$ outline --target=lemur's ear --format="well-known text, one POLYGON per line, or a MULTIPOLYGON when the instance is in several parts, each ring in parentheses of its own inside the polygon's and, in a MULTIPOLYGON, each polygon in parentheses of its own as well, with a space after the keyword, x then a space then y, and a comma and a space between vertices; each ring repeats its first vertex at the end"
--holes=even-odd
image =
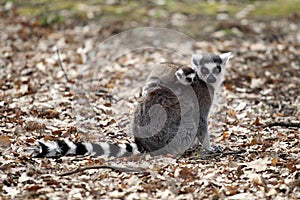
POLYGON ((226 52, 228 53, 224 53, 219 56, 220 57, 222 61, 222 65, 226 65, 228 63, 229 59, 233 57, 232 53, 230 52, 226 52))
POLYGON ((193 54, 191 60, 192 64, 195 66, 199 66, 200 64, 200 62, 203 57, 203 55, 197 54, 193 54))

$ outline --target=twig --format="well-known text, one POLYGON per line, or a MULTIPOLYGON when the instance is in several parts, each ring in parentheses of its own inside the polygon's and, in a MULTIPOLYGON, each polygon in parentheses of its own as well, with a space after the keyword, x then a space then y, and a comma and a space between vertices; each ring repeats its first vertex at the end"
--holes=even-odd
POLYGON ((92 169, 110 169, 114 171, 121 172, 142 172, 146 170, 147 169, 141 168, 129 168, 113 166, 105 165, 94 165, 92 166, 80 167, 74 170, 67 172, 59 174, 57 175, 60 176, 66 176, 70 175, 87 170, 92 169))
POLYGON ((109 92, 103 89, 101 89, 96 92, 95 93, 96 97, 97 96, 103 97, 104 96, 110 99, 116 100, 113 96, 113 95, 107 93, 109 92))
POLYGON ((208 159, 216 157, 222 157, 230 155, 238 155, 242 154, 246 152, 245 150, 239 150, 237 151, 229 151, 217 153, 204 153, 206 154, 199 157, 202 159, 208 159))
POLYGON ((62 70, 64 74, 64 76, 67 82, 71 82, 67 75, 67 74, 64 68, 63 67, 60 55, 59 49, 56 45, 56 52, 58 57, 58 61, 59 65, 62 70))
POLYGON ((300 128, 300 122, 294 122, 296 123, 290 122, 274 122, 266 124, 263 126, 263 128, 276 126, 289 127, 295 127, 300 128))

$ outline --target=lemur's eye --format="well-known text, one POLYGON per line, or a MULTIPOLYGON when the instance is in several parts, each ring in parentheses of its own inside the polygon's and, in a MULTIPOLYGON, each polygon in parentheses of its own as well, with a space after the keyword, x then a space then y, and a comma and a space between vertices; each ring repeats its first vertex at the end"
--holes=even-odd
POLYGON ((213 71, 214 74, 217 74, 221 72, 221 68, 222 67, 218 66, 214 68, 213 71))
POLYGON ((191 83, 192 82, 192 78, 188 77, 186 79, 187 82, 191 83))
POLYGON ((206 75, 209 74, 209 70, 205 67, 202 67, 201 69, 201 73, 206 75))

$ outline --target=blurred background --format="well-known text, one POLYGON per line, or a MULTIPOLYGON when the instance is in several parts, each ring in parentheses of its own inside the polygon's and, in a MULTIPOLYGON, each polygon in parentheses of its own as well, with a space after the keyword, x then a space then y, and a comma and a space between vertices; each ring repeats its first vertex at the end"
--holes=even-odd
POLYGON ((92 21, 102 27, 102 35, 104 38, 127 29, 146 26, 159 26, 177 30, 195 38, 207 39, 225 37, 241 37, 259 31, 259 25, 255 27, 249 26, 251 19, 272 21, 277 19, 284 18, 299 20, 300 0, 178 0, 180 1, 164 0, 134 1, 124 0, 90 0, 86 1, 70 0, 54 0, 50 2, 46 0, 4 0, 1 4, 1 13, 12 10, 11 15, 15 15, 32 18, 39 26, 50 28, 55 26, 62 27, 74 24, 84 24, 92 21))

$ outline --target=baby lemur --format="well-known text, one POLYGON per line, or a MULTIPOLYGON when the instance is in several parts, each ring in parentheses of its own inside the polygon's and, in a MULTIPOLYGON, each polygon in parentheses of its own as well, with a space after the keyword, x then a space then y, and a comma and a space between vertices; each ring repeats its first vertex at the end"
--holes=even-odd
POLYGON ((140 153, 147 153, 151 155, 155 155, 170 154, 177 155, 182 153, 194 144, 195 140, 199 140, 203 148, 211 152, 219 150, 211 147, 208 131, 208 117, 214 96, 215 91, 222 83, 227 63, 231 57, 231 53, 225 53, 220 55, 200 54, 196 54, 192 56, 192 67, 181 66, 173 63, 164 63, 160 64, 154 68, 148 78, 145 86, 143 89, 143 96, 136 109, 131 124, 131 131, 134 141, 133 143, 119 144, 100 143, 96 144, 88 142, 72 142, 67 139, 54 141, 47 141, 39 142, 39 146, 34 149, 33 155, 36 157, 57 157, 65 155, 84 155, 99 156, 104 155, 110 157, 122 157, 140 153))

